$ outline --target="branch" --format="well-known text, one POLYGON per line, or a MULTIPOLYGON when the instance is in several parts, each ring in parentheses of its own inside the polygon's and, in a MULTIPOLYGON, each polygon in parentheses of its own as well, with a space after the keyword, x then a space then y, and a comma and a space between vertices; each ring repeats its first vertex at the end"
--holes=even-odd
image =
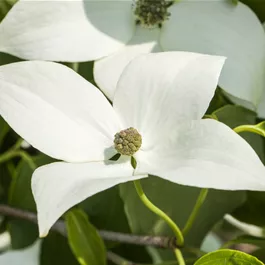
MULTIPOLYGON (((174 237, 153 236, 149 236, 135 235, 122 233, 103 230, 98 230, 99 234, 104 240, 116 242, 146 246, 151 246, 159 248, 171 249, 175 249, 177 247, 176 242, 176 238, 174 237)), ((7 205, 0 204, 0 213, 3 215, 21 219, 29 221, 36 224, 38 223, 36 214, 32 212, 11 207, 7 205)), ((55 223, 51 229, 58 232, 63 235, 66 236, 67 233, 64 221, 60 220, 55 223)), ((131 265, 130 263, 127 265, 131 265)))
POLYGON ((151 246, 159 248, 171 249, 175 249, 177 246, 175 237, 154 236, 139 235, 135 235, 116 232, 102 230, 98 230, 99 233, 103 239, 108 241, 123 242, 123 243, 139 245, 146 246, 151 246))

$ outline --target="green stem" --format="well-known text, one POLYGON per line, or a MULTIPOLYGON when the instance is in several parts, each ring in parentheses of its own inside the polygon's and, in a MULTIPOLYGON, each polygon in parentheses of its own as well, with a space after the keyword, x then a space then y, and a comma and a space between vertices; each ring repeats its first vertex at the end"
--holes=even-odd
POLYGON ((10 149, 12 150, 9 150, 1 155, 0 158, 0 164, 5 162, 15 157, 19 156, 19 152, 15 150, 10 149))
POLYGON ((33 160, 32 159, 26 152, 18 150, 12 149, 10 149, 0 156, 0 164, 5 162, 15 157, 20 157, 26 161, 33 170, 37 169, 36 168, 36 166, 33 160))
POLYGON ((236 133, 247 132, 247 131, 250 132, 254 132, 255 134, 255 130, 252 130, 254 129, 250 126, 246 125, 241 125, 233 129, 236 133))
POLYGON ((191 228, 196 218, 197 217, 200 210, 206 198, 208 193, 208 189, 201 189, 200 193, 198 197, 195 205, 184 227, 182 231, 183 236, 184 235, 188 233, 188 232, 191 228))
POLYGON ((178 262, 178 265, 185 265, 185 261, 183 257, 182 252, 181 253, 180 249, 176 248, 174 251, 176 257, 178 262))
POLYGON ((28 163, 29 167, 33 170, 34 170, 38 167, 37 166, 33 160, 31 156, 29 156, 26 152, 22 151, 18 152, 20 153, 20 156, 23 160, 24 158, 24 161, 28 163))
POLYGON ((262 136, 265 137, 265 135, 264 130, 260 129, 257 125, 241 125, 233 129, 236 133, 247 132, 249 132, 257 134, 262 136))
POLYGON ((23 139, 21 138, 19 139, 18 139, 14 146, 12 148, 13 150, 17 150, 20 149, 21 145, 23 141, 23 139))
POLYGON ((182 234, 179 228, 178 227, 171 218, 156 206, 148 199, 143 190, 140 180, 135 180, 134 183, 137 193, 139 196, 141 200, 145 205, 148 208, 153 212, 163 219, 171 228, 176 236, 177 245, 179 246, 183 246, 184 242, 184 239, 182 234))

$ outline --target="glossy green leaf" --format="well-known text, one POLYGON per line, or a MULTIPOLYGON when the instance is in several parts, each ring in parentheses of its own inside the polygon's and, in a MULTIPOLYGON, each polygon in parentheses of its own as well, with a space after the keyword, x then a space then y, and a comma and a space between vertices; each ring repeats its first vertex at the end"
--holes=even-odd
POLYGON ((104 244, 102 240, 94 226, 88 221, 88 218, 85 213, 81 210, 77 209, 73 209, 65 214, 66 226, 67 227, 68 239, 70 246, 74 254, 81 265, 102 265, 106 264, 106 252, 104 244))
MULTIPOLYGON (((36 207, 34 199, 32 194, 31 187, 31 178, 33 173, 33 169, 29 166, 27 162, 21 161, 18 165, 16 169, 16 173, 13 177, 11 185, 9 192, 9 204, 15 207, 36 212, 36 207)), ((11 235, 11 241, 13 249, 18 249, 26 247, 30 245, 35 241, 38 236, 38 229, 36 225, 24 220, 11 219, 8 223, 8 228, 11 235)), ((39 166, 49 163, 53 161, 50 157, 43 155, 39 155, 33 159, 36 165, 39 166)))
MULTIPOLYGON (((200 191, 200 189, 175 184, 157 177, 150 177, 141 181, 145 192, 152 202, 168 214, 179 226, 183 228, 192 210, 200 191)), ((203 239, 208 232, 218 221, 222 219, 224 214, 232 212, 235 208, 243 203, 245 199, 245 192, 240 191, 234 192, 226 191, 210 190, 205 202, 192 228, 185 238, 185 244, 199 247, 203 239)), ((133 183, 120 184, 120 192, 125 204, 125 208, 129 223, 133 233, 139 234, 172 235, 171 231, 167 224, 143 205, 136 193, 133 183)), ((168 259, 172 260, 174 257, 171 251, 164 250, 160 252, 164 259, 168 259)))
POLYGON ((257 258, 245 253, 239 251, 231 250, 217 250, 219 251, 212 252, 205 255, 198 260, 194 265, 263 265, 263 263, 257 259, 257 258))
POLYGON ((78 262, 72 253, 68 243, 67 238, 55 232, 51 231, 50 232, 47 237, 43 239, 42 248, 41 247, 40 265, 61 265, 59 264, 66 265, 76 265, 80 264, 78 262))

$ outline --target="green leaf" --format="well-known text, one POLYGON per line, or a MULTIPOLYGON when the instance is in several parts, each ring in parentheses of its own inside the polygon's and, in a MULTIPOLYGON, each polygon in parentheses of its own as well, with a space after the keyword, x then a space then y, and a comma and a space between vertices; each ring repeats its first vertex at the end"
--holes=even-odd
POLYGON ((5 136, 8 132, 9 131, 9 127, 8 125, 2 117, 0 115, 0 146, 1 146, 5 136))
POLYGON ((265 262, 265 248, 261 248, 251 253, 251 255, 257 257, 260 261, 265 262))
MULTIPOLYGON (((9 190, 9 203, 10 205, 18 208, 36 212, 36 208, 34 199, 32 194, 31 187, 31 178, 33 173, 33 169, 28 165, 28 163, 22 160, 17 167, 16 173, 12 180, 11 186, 9 190)), ((27 221, 23 220, 14 220, 10 219, 8 223, 8 227, 11 237, 12 249, 18 249, 26 247, 30 245, 35 241, 38 236, 38 229, 36 225, 27 221)), ((49 157, 44 155, 39 155, 33 159, 37 166, 44 165, 54 160, 49 157)))
MULTIPOLYGON (((256 123, 256 113, 253 112, 249 110, 239 106, 229 105, 227 105, 223 107, 212 113, 217 116, 218 120, 224 123, 233 129, 241 125, 255 125, 256 123)), ((264 138, 259 135, 249 132, 244 132, 239 134, 242 137, 249 143, 259 156, 260 158, 263 162, 265 161, 264 144, 264 138)), ((262 124, 259 125, 259 130, 262 130, 262 124)))
POLYGON ((87 217, 85 213, 81 210, 77 209, 74 209, 66 213, 65 217, 68 236, 69 243, 72 250, 77 259, 81 265, 102 265, 106 264, 106 252, 104 244, 102 240, 94 226, 89 222, 87 217))
POLYGON ((244 107, 232 105, 227 105, 213 112, 218 118, 219 120, 220 121, 226 124, 230 127, 233 128, 240 125, 245 124, 255 124, 256 120, 256 116, 255 112, 249 110, 244 108, 244 107))
POLYGON ((50 231, 47 237, 44 238, 43 241, 42 245, 40 261, 40 265, 57 265, 61 264, 66 265, 77 265, 79 264, 72 252, 70 248, 68 243, 67 238, 55 232, 51 231, 50 231))
MULTIPOLYGON (((176 261, 171 260, 173 261, 168 261, 160 263, 155 264, 157 265, 178 265, 180 264, 176 261)), ((189 259, 185 260, 185 265, 193 265, 194 263, 194 259, 189 259)), ((152 265, 154 264, 149 264, 152 265)))
POLYGON ((264 22, 265 20, 265 11, 264 13, 265 7, 265 0, 241 0, 241 2, 249 6, 256 14, 259 18, 261 22, 264 22))
MULTIPOLYGON (((152 262, 152 260, 150 256, 145 247, 140 246, 136 245, 128 244, 120 244, 110 250, 112 252, 118 255, 124 259, 125 260, 133 261, 134 263, 139 264, 146 264, 144 265, 151 264, 152 262)), ((116 265, 116 262, 115 264, 109 261, 108 259, 108 265, 116 265)))
POLYGON ((119 188, 116 186, 112 188, 99 193, 87 199, 78 205, 86 212, 89 217, 90 222, 94 225, 99 229, 129 233, 130 229, 128 223, 124 210, 124 205, 122 200, 119 194, 119 188), (109 206, 111 202, 111 207, 109 206), (116 217, 119 216, 119 218, 116 217))
MULTIPOLYGON (((244 205, 241 206, 233 212, 233 216, 242 221, 253 224, 258 225, 265 225, 265 216, 263 213, 265 205, 265 192, 257 192, 247 191, 247 199, 244 205)), ((232 128, 242 125, 249 124, 256 124, 256 114, 253 112, 242 107, 229 105, 215 111, 214 113, 218 118, 222 122, 226 124, 232 128)), ((240 133, 240 134, 253 148, 259 156, 264 164, 265 158, 264 152, 265 148, 264 142, 265 142, 264 138, 259 135, 248 132, 240 133)), ((264 123, 260 123, 257 127, 259 130, 263 130, 264 123)))
POLYGON ((238 2, 240 1, 236 0, 231 0, 231 1, 234 5, 238 5, 238 2))
POLYGON ((7 203, 8 199, 8 192, 7 192, 11 182, 11 179, 12 177, 8 167, 10 165, 7 163, 3 163, 5 164, 0 164, 0 199, 1 203, 7 203))
POLYGON ((206 114, 210 114, 215 111, 215 110, 220 108, 226 105, 231 103, 224 95, 222 89, 218 87, 215 92, 214 96, 211 101, 206 113, 206 114))
POLYGON ((18 58, 8 54, 0 52, 0 65, 3 65, 15 62, 21 61, 22 60, 18 58))
POLYGON ((95 84, 94 80, 93 73, 94 62, 90 62, 92 61, 88 62, 79 63, 79 69, 78 73, 82 76, 87 80, 92 83, 95 84))
POLYGON ((247 194, 247 198, 246 202, 235 210, 232 214, 234 217, 241 221, 251 224, 259 226, 265 226, 265 217, 264 213, 265 203, 265 192, 258 192, 248 191, 247 194))
MULTIPOLYGON (((157 177, 150 176, 149 178, 141 180, 144 191, 151 201, 171 217, 182 229, 192 210, 200 191, 200 189, 175 184, 157 177)), ((192 228, 185 238, 185 244, 199 247, 203 239, 210 229, 220 220, 221 220, 224 214, 232 212, 235 208, 243 203, 245 199, 245 192, 239 191, 235 192, 227 191, 210 190, 205 202, 192 228)), ((167 224, 143 205, 136 193, 133 183, 120 184, 120 192, 125 204, 125 208, 129 223, 133 233, 139 234, 168 235, 173 235, 167 224)), ((175 258, 169 251, 164 250, 160 253, 166 260, 175 258)))
POLYGON ((265 248, 265 238, 263 238, 247 235, 241 235, 236 238, 225 243, 225 246, 224 244, 223 248, 227 248, 233 245, 238 244, 250 244, 263 248, 265 248))
POLYGON ((9 10, 10 10, 17 0, 1 0, 0 3, 0 21, 5 17, 9 10))
POLYGON ((265 265, 261 262, 257 258, 245 253, 239 251, 231 250, 217 250, 217 251, 209 253, 200 258, 194 265, 265 265))

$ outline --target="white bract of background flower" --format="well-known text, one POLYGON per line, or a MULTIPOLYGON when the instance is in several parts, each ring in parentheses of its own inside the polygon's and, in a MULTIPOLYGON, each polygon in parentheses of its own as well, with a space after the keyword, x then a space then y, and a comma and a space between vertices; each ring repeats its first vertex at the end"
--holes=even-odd
MULTIPOLYGON (((263 93, 259 104, 258 105, 257 111, 258 115, 258 117, 260 117, 265 119, 265 87, 264 85, 263 93)), ((263 23, 264 33, 265 31, 265 23, 263 23)), ((265 67, 264 68, 265 70, 265 67)))
POLYGON ((39 260, 40 256, 40 252, 41 240, 37 240, 33 245, 24 249, 20 250, 11 250, 0 254, 0 264, 7 265, 38 265, 40 264, 39 260))
POLYGON ((53 224, 66 210, 90 196, 117 184, 145 177, 149 174, 155 175, 179 184, 210 188, 234 190, 265 190, 265 172, 263 164, 248 143, 224 124, 210 119, 201 120, 213 96, 224 61, 223 57, 181 52, 165 52, 153 54, 143 55, 133 60, 125 69, 117 85, 117 89, 112 106, 101 92, 95 87, 69 68, 57 63, 36 61, 15 63, 0 67, 0 113, 13 129, 33 146, 52 157, 66 161, 53 163, 39 168, 34 172, 32 180, 32 189, 37 206, 40 235, 45 236, 53 224), (108 161, 116 152, 113 141, 115 134, 130 127, 136 128, 142 137, 141 149, 134 154, 137 164, 136 170, 130 165, 130 156, 123 156, 117 161, 108 161))
MULTIPOLYGON (((265 88, 265 35, 261 23, 251 9, 240 2, 236 5, 230 0, 202 1, 198 0, 173 2, 168 8, 169 15, 164 15, 166 21, 149 26, 135 24, 140 17, 135 15, 136 5, 148 0, 103 1, 99 0, 52 1, 22 0, 15 5, 0 25, 0 51, 9 53, 25 59, 32 59, 75 62, 95 60, 94 74, 96 82, 109 99, 113 100, 117 82, 122 71, 129 61, 137 55, 150 52, 179 50, 226 56, 228 58, 220 79, 219 84, 231 97, 234 101, 255 110, 260 102, 262 92, 265 88)), ((151 4, 169 3, 169 1, 155 0, 151 4)))

